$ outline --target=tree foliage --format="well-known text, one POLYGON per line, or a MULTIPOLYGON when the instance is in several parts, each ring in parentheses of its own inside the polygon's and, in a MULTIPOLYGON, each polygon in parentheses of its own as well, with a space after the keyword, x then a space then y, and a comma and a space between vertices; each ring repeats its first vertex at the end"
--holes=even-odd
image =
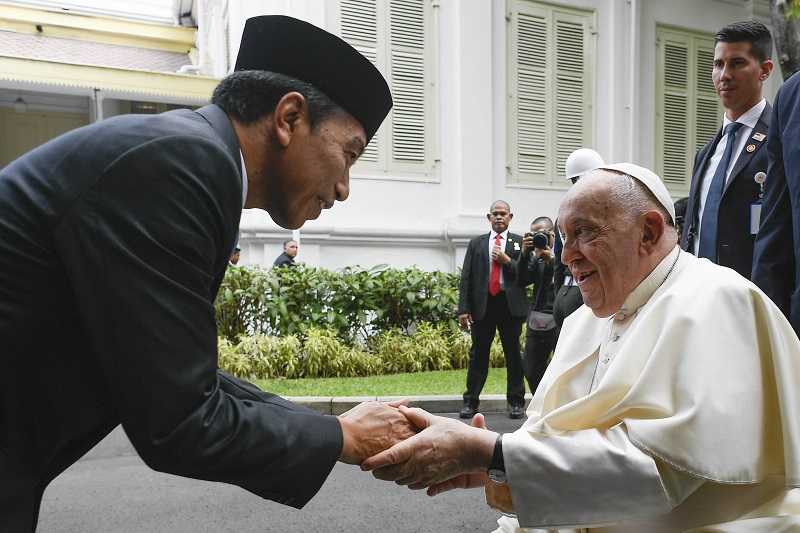
POLYGON ((782 75, 784 80, 788 79, 792 74, 800 70, 800 0, 770 0, 770 11, 773 30, 773 37, 778 55, 777 60, 780 66, 782 75))

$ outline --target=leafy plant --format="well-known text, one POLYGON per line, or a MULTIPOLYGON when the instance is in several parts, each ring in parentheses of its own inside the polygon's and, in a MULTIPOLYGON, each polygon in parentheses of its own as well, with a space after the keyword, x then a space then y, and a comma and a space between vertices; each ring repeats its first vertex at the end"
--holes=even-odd
POLYGON ((427 272, 414 268, 399 270, 381 266, 370 269, 350 267, 337 272, 316 268, 299 267, 267 270, 255 267, 229 268, 219 292, 216 303, 216 313, 219 334, 235 344, 243 336, 261 334, 280 336, 294 334, 305 336, 309 328, 328 329, 349 344, 361 343, 381 332, 397 328, 409 334, 419 322, 454 324, 454 315, 457 302, 458 275, 438 272, 427 272))

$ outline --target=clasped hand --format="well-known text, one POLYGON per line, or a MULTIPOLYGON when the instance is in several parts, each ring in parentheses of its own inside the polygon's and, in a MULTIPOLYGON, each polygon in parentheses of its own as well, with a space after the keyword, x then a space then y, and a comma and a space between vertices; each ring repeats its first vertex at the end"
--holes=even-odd
POLYGON ((450 490, 485 487, 487 503, 494 508, 506 512, 514 511, 508 486, 490 482, 486 472, 491 461, 497 434, 487 429, 483 415, 477 413, 470 426, 456 420, 433 415, 419 408, 408 408, 403 401, 389 403, 367 402, 359 405, 339 417, 343 430, 344 442, 341 460, 353 464, 361 464, 362 470, 371 471, 377 479, 392 481, 415 490, 427 488, 427 494, 433 496, 450 490))
POLYGON ((432 495, 454 488, 467 488, 481 486, 487 482, 486 470, 491 461, 497 433, 487 430, 482 414, 473 418, 473 425, 469 426, 456 420, 433 415, 421 409, 401 406, 398 408, 419 431, 416 435, 364 461, 361 466, 363 470, 372 471, 376 478, 395 482, 415 490, 428 488, 428 494, 432 495))

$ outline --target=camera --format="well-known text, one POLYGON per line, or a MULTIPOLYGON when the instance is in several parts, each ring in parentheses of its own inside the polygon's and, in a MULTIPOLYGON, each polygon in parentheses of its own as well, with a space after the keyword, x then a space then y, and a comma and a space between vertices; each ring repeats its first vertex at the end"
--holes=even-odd
POLYGON ((549 236, 546 232, 541 232, 531 233, 529 232, 525 234, 525 237, 532 237, 533 241, 533 247, 536 249, 544 249, 548 247, 549 241, 549 236))

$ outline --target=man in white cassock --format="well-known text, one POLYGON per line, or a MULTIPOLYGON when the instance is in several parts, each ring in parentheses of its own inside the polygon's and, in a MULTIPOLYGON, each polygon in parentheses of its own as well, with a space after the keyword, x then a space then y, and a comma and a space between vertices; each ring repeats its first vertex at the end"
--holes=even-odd
POLYGON ((470 426, 417 409, 402 409, 422 432, 361 464, 376 476, 435 494, 457 488, 485 487, 488 504, 506 514, 500 518, 498 532, 542 531, 653 532, 665 531, 774 532, 800 531, 800 342, 781 312, 756 286, 732 270, 679 251, 672 200, 661 180, 649 170, 630 164, 615 164, 593 171, 569 191, 558 213, 565 240, 562 258, 579 284, 585 305, 567 319, 552 360, 528 408, 526 423, 516 432, 502 435, 487 430, 480 414, 470 426))

